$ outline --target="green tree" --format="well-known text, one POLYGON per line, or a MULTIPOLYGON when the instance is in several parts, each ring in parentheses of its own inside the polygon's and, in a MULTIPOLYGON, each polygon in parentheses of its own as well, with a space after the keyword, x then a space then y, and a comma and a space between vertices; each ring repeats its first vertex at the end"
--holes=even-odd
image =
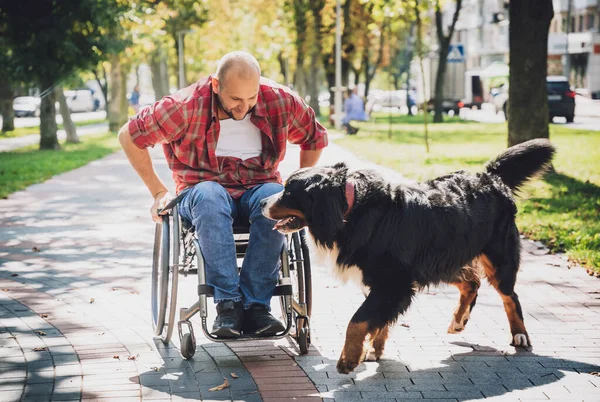
POLYGON ((17 72, 25 80, 31 80, 40 87, 42 100, 41 104, 40 149, 58 149, 54 87, 78 69, 88 69, 96 65, 105 55, 105 51, 113 46, 110 35, 106 35, 107 27, 118 24, 118 18, 129 6, 125 0, 21 0, 9 2, 4 2, 0 14, 0 26, 5 26, 4 37, 12 52, 15 64, 19 67, 17 72))

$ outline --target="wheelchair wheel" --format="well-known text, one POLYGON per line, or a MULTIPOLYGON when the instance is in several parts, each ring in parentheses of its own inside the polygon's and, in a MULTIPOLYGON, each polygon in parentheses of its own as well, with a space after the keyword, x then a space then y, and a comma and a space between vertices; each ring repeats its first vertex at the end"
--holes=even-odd
POLYGON ((290 278, 293 290, 292 299, 292 316, 295 326, 295 331, 294 336, 299 346, 301 354, 307 354, 310 343, 310 331, 309 320, 312 310, 312 284, 309 254, 305 236, 305 231, 304 230, 292 234, 290 244, 290 278))
POLYGON ((179 218, 175 207, 172 215, 164 215, 162 224, 156 224, 155 239, 153 255, 151 300, 152 308, 152 321, 156 336, 160 336, 163 343, 169 343, 174 329, 177 299, 179 252, 179 218))

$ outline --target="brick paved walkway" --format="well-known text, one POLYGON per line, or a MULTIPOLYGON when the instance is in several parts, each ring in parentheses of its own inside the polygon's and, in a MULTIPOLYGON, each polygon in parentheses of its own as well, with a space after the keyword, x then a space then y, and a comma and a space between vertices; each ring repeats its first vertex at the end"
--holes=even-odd
MULTIPOLYGON (((313 345, 308 356, 297 356, 297 346, 290 340, 251 342, 211 343, 198 336, 198 348, 192 362, 181 359, 176 343, 165 346, 153 339, 150 322, 149 279, 153 226, 148 217, 149 197, 121 152, 0 200, 0 401, 95 400, 178 400, 301 401, 472 400, 476 399, 586 401, 600 400, 600 377, 589 373, 600 372, 600 280, 588 277, 581 268, 568 269, 564 258, 551 256, 531 242, 525 242, 524 259, 518 287, 528 329, 535 347, 532 352, 517 352, 508 345, 509 330, 499 296, 485 284, 465 332, 454 336, 445 333, 458 297, 452 288, 433 288, 418 296, 408 314, 402 317, 392 333, 382 362, 362 364, 348 377, 334 371, 348 320, 361 302, 362 293, 352 285, 342 285, 331 278, 323 267, 313 267, 314 315, 311 322, 313 345), (223 383, 226 378, 231 386, 220 391, 208 390, 223 383)), ((323 158, 324 164, 346 159, 359 166, 366 165, 333 144, 323 158)), ((194 297, 194 280, 182 280, 182 303, 189 305, 194 297)), ((297 148, 291 148, 283 172, 292 170, 298 159, 297 148)), ((157 159, 159 175, 170 181, 164 160, 157 159)))

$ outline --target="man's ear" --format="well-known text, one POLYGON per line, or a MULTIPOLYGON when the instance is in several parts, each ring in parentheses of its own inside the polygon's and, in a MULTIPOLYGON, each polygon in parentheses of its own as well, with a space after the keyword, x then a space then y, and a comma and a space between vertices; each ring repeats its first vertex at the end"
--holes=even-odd
POLYGON ((211 81, 213 92, 218 95, 220 87, 219 86, 219 81, 217 77, 213 76, 212 78, 211 76, 211 81))
POLYGON ((306 216, 309 229, 317 242, 332 248, 337 234, 344 227, 343 216, 343 205, 344 207, 343 194, 338 186, 330 188, 317 190, 313 190, 313 202, 309 212, 306 216))

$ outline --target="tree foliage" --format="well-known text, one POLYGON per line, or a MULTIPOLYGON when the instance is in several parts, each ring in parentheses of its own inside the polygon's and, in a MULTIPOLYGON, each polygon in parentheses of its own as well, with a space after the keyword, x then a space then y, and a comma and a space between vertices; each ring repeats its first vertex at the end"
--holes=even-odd
POLYGON ((56 133, 54 97, 54 87, 78 69, 90 68, 103 58, 108 50, 116 51, 118 46, 107 33, 111 26, 118 24, 120 15, 128 5, 124 0, 20 0, 11 2, 4 2, 0 14, 0 24, 3 28, 3 36, 10 51, 15 66, 14 74, 24 80, 34 81, 42 91, 41 122, 41 136, 40 147, 44 149, 58 149, 56 133))

